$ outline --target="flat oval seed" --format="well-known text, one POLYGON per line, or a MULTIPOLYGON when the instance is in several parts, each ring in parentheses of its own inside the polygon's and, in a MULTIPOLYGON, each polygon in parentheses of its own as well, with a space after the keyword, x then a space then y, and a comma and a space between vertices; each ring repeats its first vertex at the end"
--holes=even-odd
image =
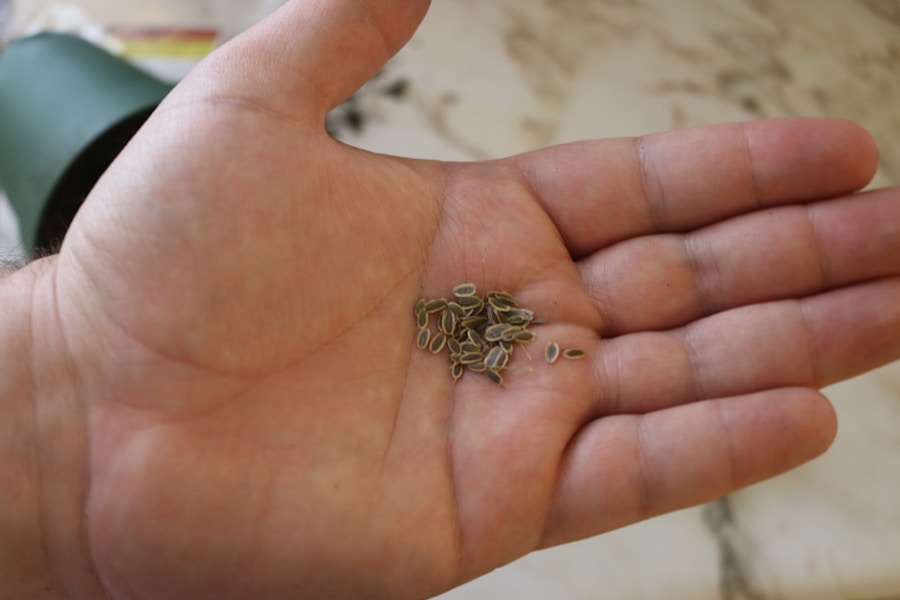
POLYGON ((545 351, 545 359, 547 363, 553 364, 559 358, 560 350, 558 344, 555 342, 551 342, 546 345, 545 351))
POLYGON ((467 365, 485 361, 484 360, 484 356, 479 352, 472 352, 466 353, 460 356, 459 361, 462 364, 467 365))
POLYGON ((418 317, 420 315, 425 312, 426 303, 424 299, 419 299, 415 306, 414 314, 418 317))
POLYGON ((484 362, 477 362, 468 365, 469 370, 480 373, 485 372, 487 368, 484 362))
POLYGON ((472 352, 479 352, 483 349, 481 345, 476 345, 470 342, 463 342, 461 345, 461 349, 463 353, 472 352))
POLYGON ((498 385, 503 385, 504 382, 502 376, 498 372, 491 370, 487 370, 485 373, 489 379, 493 382, 498 385))
POLYGON ((429 351, 433 353, 438 353, 444 346, 446 342, 446 336, 442 333, 438 331, 432 339, 429 345, 429 351))
POLYGON ((523 332, 522 328, 515 326, 511 325, 501 333, 501 341, 510 342, 516 340, 519 333, 523 332))
POLYGON ((455 381, 459 380, 463 374, 464 368, 462 364, 457 362, 451 366, 451 373, 454 380, 455 381))
POLYGON ((501 340, 505 331, 512 326, 504 322, 489 326, 484 332, 483 339, 488 342, 497 342, 501 340))
POLYGON ((456 286, 452 289, 453 294, 459 298, 471 296, 475 296, 477 289, 476 285, 472 283, 465 283, 456 286))
POLYGON ((484 304, 482 299, 477 296, 463 296, 458 299, 458 304, 464 308, 468 311, 474 312, 478 312, 484 304))
POLYGON ((454 313, 460 318, 464 317, 466 315, 466 311, 461 305, 456 302, 447 302, 447 306, 446 308, 454 313))
POLYGON ((489 369, 499 370, 506 366, 509 357, 507 353, 505 353, 501 347, 495 345, 484 358, 484 362, 489 369))
POLYGON ((417 324, 420 329, 425 329, 428 324, 428 314, 423 311, 417 315, 417 324))
POLYGON ((527 343, 532 341, 536 338, 536 334, 533 332, 525 330, 517 332, 515 337, 515 341, 521 343, 527 343))
POLYGON ((453 338, 447 338, 447 345, 452 355, 453 354, 459 355, 463 353, 460 342, 457 339, 453 338))
POLYGON ((445 309, 441 314, 440 329, 448 336, 454 336, 458 322, 457 317, 453 311, 445 309))
POLYGON ((424 350, 428 346, 430 337, 430 331, 426 328, 420 330, 417 337, 417 348, 424 350))
POLYGON ((444 298, 439 298, 428 301, 425 306, 426 313, 433 313, 438 312, 444 309, 447 305, 447 300, 444 298))
POLYGON ((512 342, 509 342, 501 340, 499 343, 498 347, 502 349, 504 353, 508 354, 512 353, 513 349, 513 347, 512 342))
POLYGON ((584 350, 571 348, 573 349, 567 349, 563 352, 563 356, 568 359, 575 360, 584 358, 586 356, 586 352, 584 350))

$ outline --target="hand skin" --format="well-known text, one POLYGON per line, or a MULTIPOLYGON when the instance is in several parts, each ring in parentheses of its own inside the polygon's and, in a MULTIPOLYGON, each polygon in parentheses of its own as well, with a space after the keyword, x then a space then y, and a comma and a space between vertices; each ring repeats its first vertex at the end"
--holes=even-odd
POLYGON ((60 252, 0 280, 0 490, 0 598, 420 598, 439 593, 536 549, 580 539, 711 499, 790 469, 824 452, 835 435, 835 414, 817 388, 900 358, 900 189, 852 194, 870 181, 878 154, 867 133, 843 121, 803 119, 727 124, 641 138, 583 142, 482 163, 450 164, 375 155, 342 145, 324 133, 325 113, 370 77, 411 35, 428 4, 409 0, 294 0, 267 21, 211 56, 174 92, 106 174, 81 210, 60 252), (550 340, 588 350, 588 359, 550 365, 518 354, 504 388, 469 374, 454 386, 445 360, 414 348, 416 299, 446 295, 456 283, 482 280, 488 288, 505 289, 550 322, 537 327, 533 356, 550 340))

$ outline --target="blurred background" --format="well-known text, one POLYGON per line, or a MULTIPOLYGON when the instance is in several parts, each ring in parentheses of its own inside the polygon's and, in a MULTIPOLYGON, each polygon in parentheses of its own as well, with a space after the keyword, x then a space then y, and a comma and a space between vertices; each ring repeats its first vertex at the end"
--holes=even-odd
MULTIPOLYGON (((716 122, 783 116, 833 116, 854 120, 869 128, 881 147, 881 164, 873 186, 900 185, 900 3, 896 0, 830 0, 782 2, 763 0, 438 0, 411 43, 369 83, 328 117, 328 130, 347 143, 378 152, 439 159, 468 160, 496 157, 576 139, 641 134, 716 122)), ((725 600, 816 599, 900 600, 900 363, 825 390, 839 413, 841 432, 828 454, 797 470, 708 505, 675 513, 572 545, 539 552, 445 595, 445 599, 721 599, 725 600)), ((168 80, 177 81, 207 52, 277 8, 281 0, 159 0, 151 2, 0 0, 0 26, 4 41, 41 30, 74 31, 168 80)), ((0 255, 13 256, 21 249, 9 205, 0 201, 0 255)))

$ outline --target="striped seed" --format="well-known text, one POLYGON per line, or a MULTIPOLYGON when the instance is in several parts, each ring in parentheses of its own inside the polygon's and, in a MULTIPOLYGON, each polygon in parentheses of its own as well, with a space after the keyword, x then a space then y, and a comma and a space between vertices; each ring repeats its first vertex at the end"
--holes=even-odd
POLYGON ((563 356, 567 359, 574 360, 581 359, 587 356, 584 350, 572 348, 573 349, 567 349, 563 352, 563 356))
POLYGON ((461 355, 463 353, 462 348, 460 342, 456 339, 452 337, 448 338, 446 343, 451 354, 461 355))
POLYGON ((486 371, 487 368, 484 362, 477 362, 468 365, 468 369, 474 372, 482 373, 486 371))
POLYGON ((451 373, 454 381, 458 381, 463 374, 464 370, 464 366, 458 362, 454 362, 451 367, 451 373))
POLYGON ((484 361, 484 355, 480 352, 469 352, 461 355, 459 359, 459 363, 466 365, 472 364, 484 361))
POLYGON ((484 341, 489 342, 497 342, 501 340, 505 331, 511 327, 515 327, 505 323, 499 323, 489 326, 485 331, 483 337, 484 341))
POLYGON ((445 345, 447 337, 442 333, 438 331, 431 340, 429 347, 429 351, 436 354, 442 350, 445 345))
POLYGON ((487 323, 487 317, 480 315, 471 315, 460 318, 460 325, 465 329, 476 329, 481 326, 487 323))
POLYGON ((440 326, 441 331, 448 336, 454 337, 458 322, 458 319, 455 313, 451 310, 446 309, 441 313, 440 326))
POLYGON ((452 293, 458 298, 468 297, 475 296, 477 291, 476 285, 472 283, 465 283, 457 285, 453 288, 452 293))
POLYGON ((511 342, 517 339, 518 334, 523 332, 524 330, 520 327, 509 325, 508 328, 503 331, 501 335, 501 341, 511 342))
POLYGON ((469 312, 473 314, 477 314, 480 311, 484 304, 483 300, 477 296, 463 296, 458 299, 458 304, 464 308, 469 312))
POLYGON ((551 342, 547 344, 545 350, 545 354, 544 354, 546 362, 552 364, 556 362, 559 357, 560 351, 559 345, 555 342, 551 342))
POLYGON ((535 333, 527 330, 523 330, 516 333, 515 341, 521 343, 527 343, 533 341, 536 337, 535 333))
POLYGON ((485 365, 490 369, 495 370, 499 370, 506 366, 509 358, 509 355, 503 351, 501 347, 495 345, 484 358, 485 365))
POLYGON ((481 352, 482 348, 482 345, 477 345, 470 342, 463 342, 460 346, 463 353, 476 352, 481 352))
POLYGON ((447 302, 447 309, 451 311, 457 315, 457 317, 461 318, 466 316, 466 311, 461 305, 456 302, 447 302))
POLYGON ((424 310, 417 315, 417 324, 420 329, 425 329, 428 324, 428 315, 424 310))
POLYGON ((513 350, 513 344, 514 343, 502 340, 498 343, 498 347, 502 349, 503 352, 507 354, 511 354, 513 350))
POLYGON ((447 302, 446 298, 441 298, 428 301, 425 306, 426 313, 435 313, 443 310, 447 306, 447 302))
POLYGON ((430 337, 430 330, 424 328, 419 331, 417 338, 417 348, 424 350, 428 346, 430 337))
POLYGON ((497 372, 492 370, 488 370, 484 372, 488 378, 493 382, 498 385, 503 385, 504 383, 502 376, 497 372))
POLYGON ((480 348, 485 344, 481 336, 476 330, 472 329, 466 329, 466 335, 468 342, 479 348, 480 348))

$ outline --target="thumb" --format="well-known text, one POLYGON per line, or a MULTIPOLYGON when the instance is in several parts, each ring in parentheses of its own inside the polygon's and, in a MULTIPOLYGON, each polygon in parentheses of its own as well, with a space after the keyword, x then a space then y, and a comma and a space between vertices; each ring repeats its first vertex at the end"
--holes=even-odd
POLYGON ((205 78, 207 85, 191 86, 191 91, 232 100, 247 101, 281 112, 308 124, 321 124, 329 111, 353 93, 368 80, 408 41, 423 18, 430 4, 429 0, 290 0, 271 16, 222 47, 197 68, 190 78, 205 78))

